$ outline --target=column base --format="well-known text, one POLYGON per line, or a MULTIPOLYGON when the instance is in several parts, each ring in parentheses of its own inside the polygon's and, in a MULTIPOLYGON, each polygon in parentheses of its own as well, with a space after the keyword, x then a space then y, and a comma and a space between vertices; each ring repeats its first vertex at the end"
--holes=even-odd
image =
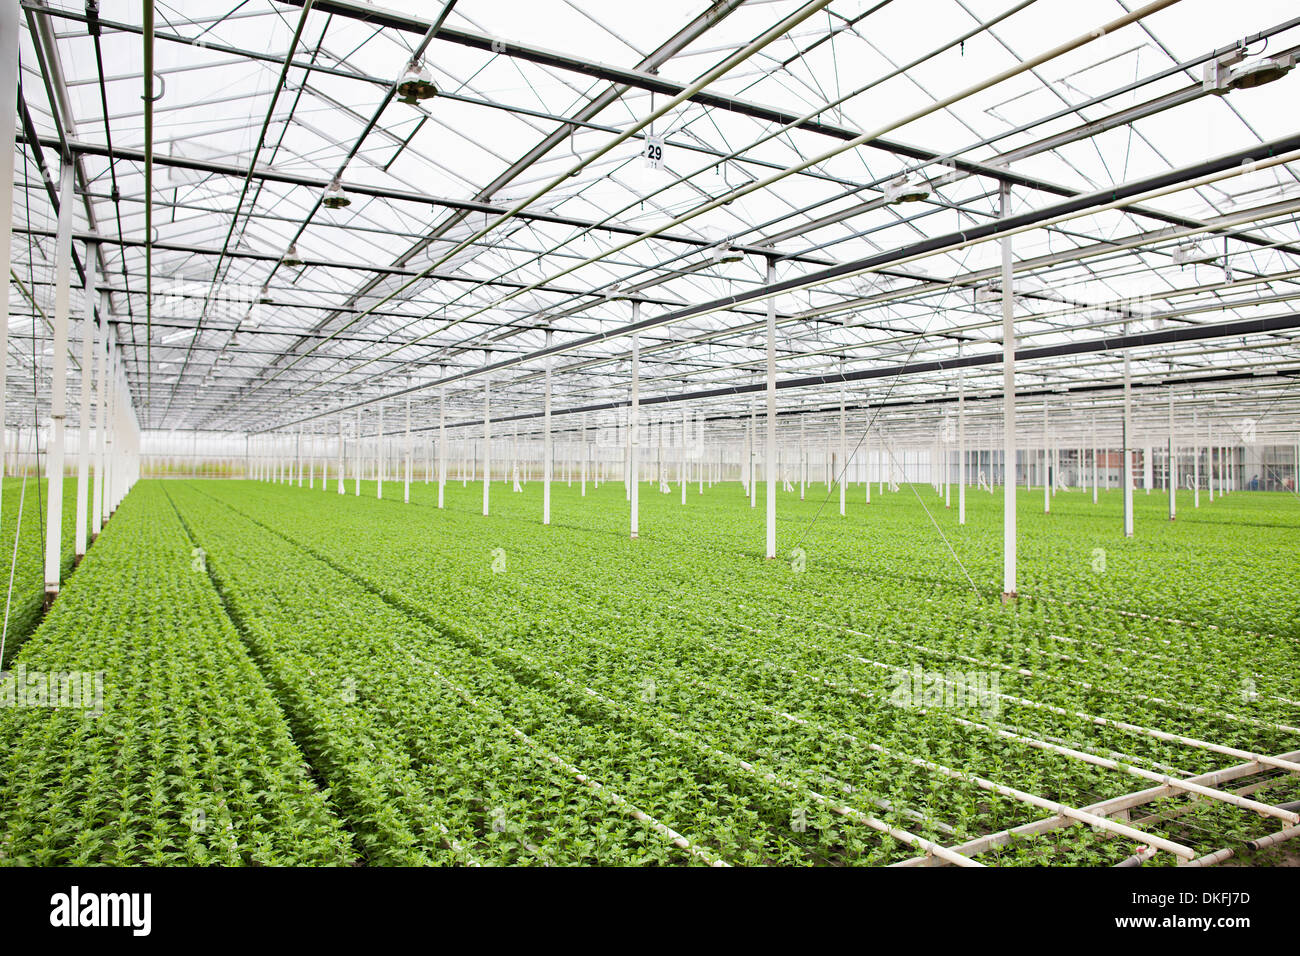
POLYGON ((1017 592, 1011 591, 1013 592, 1001 592, 1001 600, 1004 605, 1016 600, 1017 600, 1018 596, 1017 592))

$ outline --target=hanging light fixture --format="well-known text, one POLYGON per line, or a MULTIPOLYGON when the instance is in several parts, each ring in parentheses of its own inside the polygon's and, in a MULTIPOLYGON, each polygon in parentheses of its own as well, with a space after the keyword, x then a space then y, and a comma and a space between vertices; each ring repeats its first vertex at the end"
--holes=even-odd
POLYGON ((1172 260, 1176 265, 1199 264, 1209 263, 1215 261, 1215 255, 1212 250, 1206 249, 1196 242, 1192 241, 1178 245, 1173 251, 1172 260))
POLYGON ((927 181, 905 174, 886 183, 883 191, 886 204, 897 204, 924 201, 932 195, 932 191, 927 181))
POLYGON ((336 175, 323 192, 322 205, 330 209, 340 209, 350 205, 351 201, 342 188, 340 178, 336 175))
POLYGON ((1245 65, 1239 65, 1246 55, 1244 49, 1239 49, 1205 64, 1203 68, 1203 90, 1220 96, 1234 90, 1255 88, 1280 79, 1294 68, 1297 58, 1295 54, 1259 59, 1245 65))
POLYGON ((418 101, 431 98, 437 95, 438 90, 428 70, 420 62, 412 60, 407 66, 399 80, 396 88, 399 100, 409 105, 415 105, 418 101))
POLYGON ((715 264, 736 263, 743 261, 744 255, 740 250, 727 243, 723 243, 712 248, 710 254, 715 264))
POLYGON ((291 243, 281 259, 281 263, 288 267, 295 267, 303 265, 303 262, 299 255, 296 247, 296 243, 291 243))

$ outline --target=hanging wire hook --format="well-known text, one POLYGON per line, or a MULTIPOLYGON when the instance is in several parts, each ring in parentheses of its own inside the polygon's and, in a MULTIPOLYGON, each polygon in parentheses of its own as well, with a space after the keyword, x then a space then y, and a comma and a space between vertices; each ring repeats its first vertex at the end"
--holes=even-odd
POLYGON ((162 99, 165 95, 166 87, 165 76, 155 71, 153 75, 161 86, 161 90, 155 95, 141 95, 141 99, 147 102, 156 102, 162 99))

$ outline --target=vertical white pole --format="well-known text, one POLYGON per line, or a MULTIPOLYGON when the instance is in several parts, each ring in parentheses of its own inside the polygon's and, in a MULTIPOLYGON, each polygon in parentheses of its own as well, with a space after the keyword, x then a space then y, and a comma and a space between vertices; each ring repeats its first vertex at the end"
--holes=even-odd
POLYGON ((298 487, 303 487, 303 473, 304 469, 303 464, 302 435, 302 427, 301 424, 295 437, 295 451, 297 478, 297 483, 298 487))
MULTIPOLYGON (((14 216, 13 203, 13 187, 15 180, 15 138, 20 26, 19 21, 19 4, 11 2, 0 3, 0 76, 0 157, 0 263, 3 269, 0 285, 0 429, 4 426, 7 414, 7 370, 12 224, 14 216)), ((0 453, 0 482, 5 474, 3 455, 0 453)), ((17 464, 18 436, 15 436, 15 468, 17 464)))
MULTIPOLYGON (((840 391, 839 442, 839 459, 838 464, 839 472, 837 476, 839 487, 839 508, 841 517, 846 517, 846 488, 848 463, 847 458, 846 420, 846 389, 842 383, 840 391)), ((843 363, 841 363, 841 376, 843 379, 843 363)))
MULTIPOLYGON (((1004 529, 1003 596, 1004 601, 1015 597, 1017 564, 1016 503, 1016 486, 1014 478, 1016 455, 1015 426, 1015 342, 1012 278, 1012 254, 1011 237, 1001 239, 1001 267, 1003 346, 1003 375, 1004 483, 1004 529)), ((1000 214, 1004 219, 1010 215, 1010 186, 1003 183, 1000 192, 1000 214)))
POLYGON ((696 433, 697 437, 696 446, 698 450, 697 476, 698 482, 698 494, 703 495, 705 484, 706 457, 704 451, 704 422, 702 410, 696 412, 696 433))
MULTIPOLYGON (((543 498, 543 525, 549 525, 551 512, 551 489, 553 461, 553 442, 551 418, 553 357, 548 354, 545 360, 544 431, 543 498)), ((553 329, 547 328, 545 335, 545 346, 548 352, 552 345, 553 329)))
MULTIPOLYGON (((870 417, 868 417, 868 425, 864 437, 865 485, 865 503, 871 504, 871 486, 872 482, 871 465, 872 462, 870 417)), ((866 413, 870 416, 869 409, 866 413)))
POLYGON ((1050 514, 1051 508, 1051 487, 1054 483, 1050 458, 1049 417, 1049 407, 1047 397, 1044 395, 1043 406, 1043 466, 1044 514, 1050 514))
MULTIPOLYGON (((767 300, 766 324, 766 380, 765 387, 766 409, 766 450, 765 459, 766 481, 765 549, 766 558, 773 559, 776 555, 776 368, 775 350, 776 330, 776 305, 774 297, 767 300)), ((769 285, 775 281, 775 260, 769 256, 766 261, 766 280, 769 285)))
POLYGON ((1193 509, 1199 509, 1199 459, 1200 455, 1199 434, 1197 423, 1197 412, 1193 407, 1193 423, 1192 427, 1193 443, 1193 509))
POLYGON ((87 548, 88 501, 90 461, 91 389, 93 375, 95 307, 97 278, 97 250, 94 244, 86 243, 86 278, 82 327, 78 459, 78 471, 76 491, 75 554, 78 560, 85 555, 87 548))
POLYGON ((409 394, 406 399, 405 419, 404 480, 404 503, 409 503, 412 466, 411 423, 411 399, 409 394))
POLYGON ((756 507, 757 497, 756 479, 757 475, 756 463, 757 459, 756 444, 757 437, 756 432, 756 403, 751 399, 750 404, 750 411, 748 449, 748 485, 751 507, 756 507))
POLYGON ((803 497, 809 478, 809 459, 807 459, 807 451, 803 450, 803 416, 800 414, 800 501, 803 501, 803 497))
MULTIPOLYGON (((958 449, 959 453, 958 476, 958 525, 965 525, 965 503, 967 464, 966 460, 965 423, 964 375, 959 374, 958 381, 958 449)), ((960 358, 961 348, 959 344, 958 350, 960 358)))
POLYGON ((361 476, 363 457, 362 430, 362 409, 358 407, 356 421, 354 467, 355 487, 354 496, 359 497, 361 493, 361 476))
POLYGON ((1207 423, 1207 485, 1209 502, 1213 503, 1215 496, 1216 448, 1213 442, 1213 429, 1212 424, 1207 423))
POLYGON ((683 404, 682 413, 679 470, 679 480, 681 496, 681 504, 686 505, 686 486, 688 477, 687 468, 687 457, 686 453, 688 437, 688 409, 683 404))
POLYGON ((109 394, 109 386, 107 382, 107 363, 110 331, 105 307, 100 328, 100 338, 96 352, 97 374, 97 400, 96 455, 92 507, 92 534, 95 538, 101 533, 104 514, 104 496, 106 456, 107 409, 109 394))
MULTIPOLYGON (((630 504, 630 538, 637 539, 639 531, 639 477, 638 468, 639 446, 639 335, 633 332, 632 339, 632 377, 630 410, 628 424, 628 464, 630 504)), ((633 324, 638 323, 640 318, 640 302, 634 301, 632 305, 633 317, 633 324)))
POLYGON ((587 417, 585 411, 581 416, 580 420, 581 442, 580 483, 580 497, 586 497, 586 491, 588 472, 589 445, 587 438, 587 417))
MULTIPOLYGON (((483 461, 484 466, 482 492, 483 497, 482 512, 484 516, 489 516, 491 469, 491 454, 490 399, 490 376, 484 375, 484 438, 483 461)), ((485 365, 487 360, 485 355, 485 365)))
MULTIPOLYGON (((438 469, 439 473, 438 486, 438 508, 443 510, 444 506, 445 487, 447 479, 447 446, 445 426, 446 396, 446 384, 440 386, 439 395, 439 408, 438 469)), ((445 366, 439 376, 445 378, 445 366)))
POLYGON ((1143 479, 1144 493, 1148 495, 1151 493, 1153 482, 1153 470, 1152 447, 1149 443, 1143 447, 1143 479))
MULTIPOLYGON (((1123 358, 1123 412, 1122 435, 1122 458, 1124 509, 1124 535, 1131 538, 1134 534, 1133 495, 1133 467, 1131 443, 1131 378, 1129 353, 1126 349, 1123 358)), ((1127 323, 1124 323, 1124 330, 1127 335, 1127 323)))
POLYGON ((54 333, 52 363, 51 415, 53 426, 47 458, 47 514, 44 569, 46 596, 51 597, 59 592, 61 564, 61 524, 63 504, 62 486, 64 462, 64 437, 66 405, 66 375, 70 302, 71 240, 74 205, 73 183, 74 167, 71 157, 67 157, 62 164, 60 178, 60 206, 56 235, 56 279, 54 333))
POLYGON ((1098 450, 1096 436, 1096 416, 1094 411, 1091 424, 1092 464, 1092 500, 1094 505, 1098 503, 1098 450))
POLYGON ((383 499, 383 487, 385 476, 385 449, 384 426, 384 405, 381 401, 378 405, 377 422, 377 430, 375 446, 375 459, 377 494, 377 499, 383 499))
POLYGON ((340 412, 338 420, 338 467, 337 492, 340 496, 345 494, 345 465, 346 461, 345 452, 344 421, 344 415, 340 412))
POLYGON ((1174 394, 1171 386, 1168 397, 1168 455, 1167 478, 1169 498, 1169 518, 1172 522, 1176 519, 1177 508, 1176 501, 1178 473, 1177 464, 1177 452, 1174 428, 1174 394))
POLYGON ((117 376, 117 353, 114 347, 114 338, 110 336, 107 343, 108 351, 106 358, 106 392, 109 400, 106 415, 104 459, 105 464, 103 483, 103 520, 110 518, 114 509, 114 497, 116 484, 114 454, 116 450, 118 435, 117 411, 120 400, 118 393, 120 383, 117 376))

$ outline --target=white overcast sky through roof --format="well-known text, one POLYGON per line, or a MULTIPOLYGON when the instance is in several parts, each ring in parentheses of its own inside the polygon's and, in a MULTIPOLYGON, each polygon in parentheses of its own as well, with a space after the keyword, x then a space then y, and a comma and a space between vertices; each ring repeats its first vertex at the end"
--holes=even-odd
MULTIPOLYGON (((712 5, 665 0, 651 5, 565 0, 456 2, 444 27, 502 41, 492 50, 434 37, 423 60, 442 94, 414 105, 390 102, 342 174, 345 185, 411 195, 396 199, 355 194, 346 209, 318 209, 319 187, 255 178, 241 201, 246 173, 303 9, 267 0, 157 3, 153 268, 155 286, 199 297, 156 302, 146 329, 143 165, 133 156, 145 143, 140 4, 105 0, 101 74, 79 3, 50 3, 71 17, 28 11, 21 40, 22 94, 38 134, 97 147, 80 158, 87 200, 105 244, 102 276, 140 417, 152 427, 252 432, 483 364, 533 354, 545 341, 540 317, 549 316, 559 345, 630 321, 630 303, 607 293, 638 286, 646 317, 753 289, 765 280, 762 257, 716 263, 696 240, 775 246, 781 280, 990 221, 998 214, 997 182, 979 175, 937 182, 925 202, 880 205, 882 184, 908 170, 933 179, 945 170, 881 148, 858 147, 671 227, 668 234, 595 259, 636 231, 655 229, 715 198, 843 143, 841 139, 696 102, 681 103, 652 126, 667 144, 663 169, 647 168, 642 136, 629 139, 529 206, 529 213, 621 227, 621 233, 525 216, 499 227, 413 284, 410 280, 486 224, 482 212, 463 216, 439 201, 483 200, 505 209, 667 102, 666 94, 631 88, 579 124, 564 123, 610 86, 607 80, 512 55, 516 43, 619 68, 634 68, 712 5), (270 304, 255 311, 203 297, 245 298, 266 284, 270 304), (515 168, 537 144, 560 128, 568 134, 536 162, 515 168), (44 22, 56 57, 39 52, 29 24, 44 22), (51 108, 46 84, 66 86, 68 111, 51 108), (276 265, 293 238, 307 266, 276 265), (175 169, 167 157, 198 161, 219 171, 175 169), (103 156, 109 132, 117 159, 103 156)), ((1223 96, 1196 94, 1202 68, 1170 69, 1262 31, 1274 34, 1246 48, 1252 59, 1300 47, 1295 3, 1184 1, 885 135, 890 142, 989 164, 1019 149, 1012 171, 1058 188, 1086 194, 1296 133, 1298 70, 1272 84, 1223 96), (1180 104, 1044 149, 1045 139, 1171 96, 1180 104)), ((1026 346, 1055 345, 1116 330, 1160 329, 1177 306, 1179 323, 1220 322, 1293 312, 1296 232, 1300 190, 1294 163, 1151 199, 1146 208, 1202 222, 1262 210, 1233 236, 1198 237, 1217 261, 1174 262, 1182 237, 1124 243, 1169 224, 1125 211, 1101 211, 1016 237, 1017 258, 1049 257, 1017 276, 1017 326, 1026 346), (1102 304, 1147 296, 1125 316, 1102 304)), ((708 92, 802 116, 865 86, 867 90, 819 113, 820 122, 854 133, 876 129, 1122 15, 1131 7, 1113 0, 900 0, 832 3, 707 87, 708 92)), ((777 297, 781 377, 850 371, 998 348, 1001 311, 978 298, 1000 258, 991 241, 777 297)), ((258 167, 319 184, 338 173, 421 36, 319 8, 307 14, 294 62, 277 97, 258 167)), ((712 313, 642 335, 646 396, 750 384, 763 374, 762 301, 712 313)), ((1291 332, 1135 351, 1138 377, 1295 367, 1291 332)), ((19 143, 13 267, 48 316, 53 309, 53 210, 30 151, 19 143)), ((743 2, 655 70, 685 86, 801 6, 798 2, 743 2)), ((565 353, 556 360, 556 409, 625 400, 629 373, 625 336, 565 353)), ((15 381, 48 372, 48 328, 15 292, 9 365, 15 381)), ((1024 388, 1114 381, 1117 353, 1026 364, 1024 388)), ((501 374, 501 414, 538 410, 543 363, 533 358, 501 374)), ((953 376, 939 373, 855 385, 855 398, 924 399, 949 392, 953 376)), ((457 420, 476 414, 479 385, 473 378, 452 388, 457 420)), ((1012 211, 1042 208, 1062 198, 1041 189, 1016 188, 1012 211)), ((991 365, 970 372, 972 395, 995 395, 1001 370, 991 365)), ((821 406, 835 392, 791 389, 782 407, 821 406)), ((393 1, 376 8, 429 19, 442 4, 393 1)), ((751 398, 719 397, 706 405, 712 415, 744 414, 751 398)), ((414 409, 421 426, 437 417, 431 392, 414 409)), ((57 148, 43 154, 57 177, 57 148)), ((10 424, 31 417, 15 403, 10 424)))

